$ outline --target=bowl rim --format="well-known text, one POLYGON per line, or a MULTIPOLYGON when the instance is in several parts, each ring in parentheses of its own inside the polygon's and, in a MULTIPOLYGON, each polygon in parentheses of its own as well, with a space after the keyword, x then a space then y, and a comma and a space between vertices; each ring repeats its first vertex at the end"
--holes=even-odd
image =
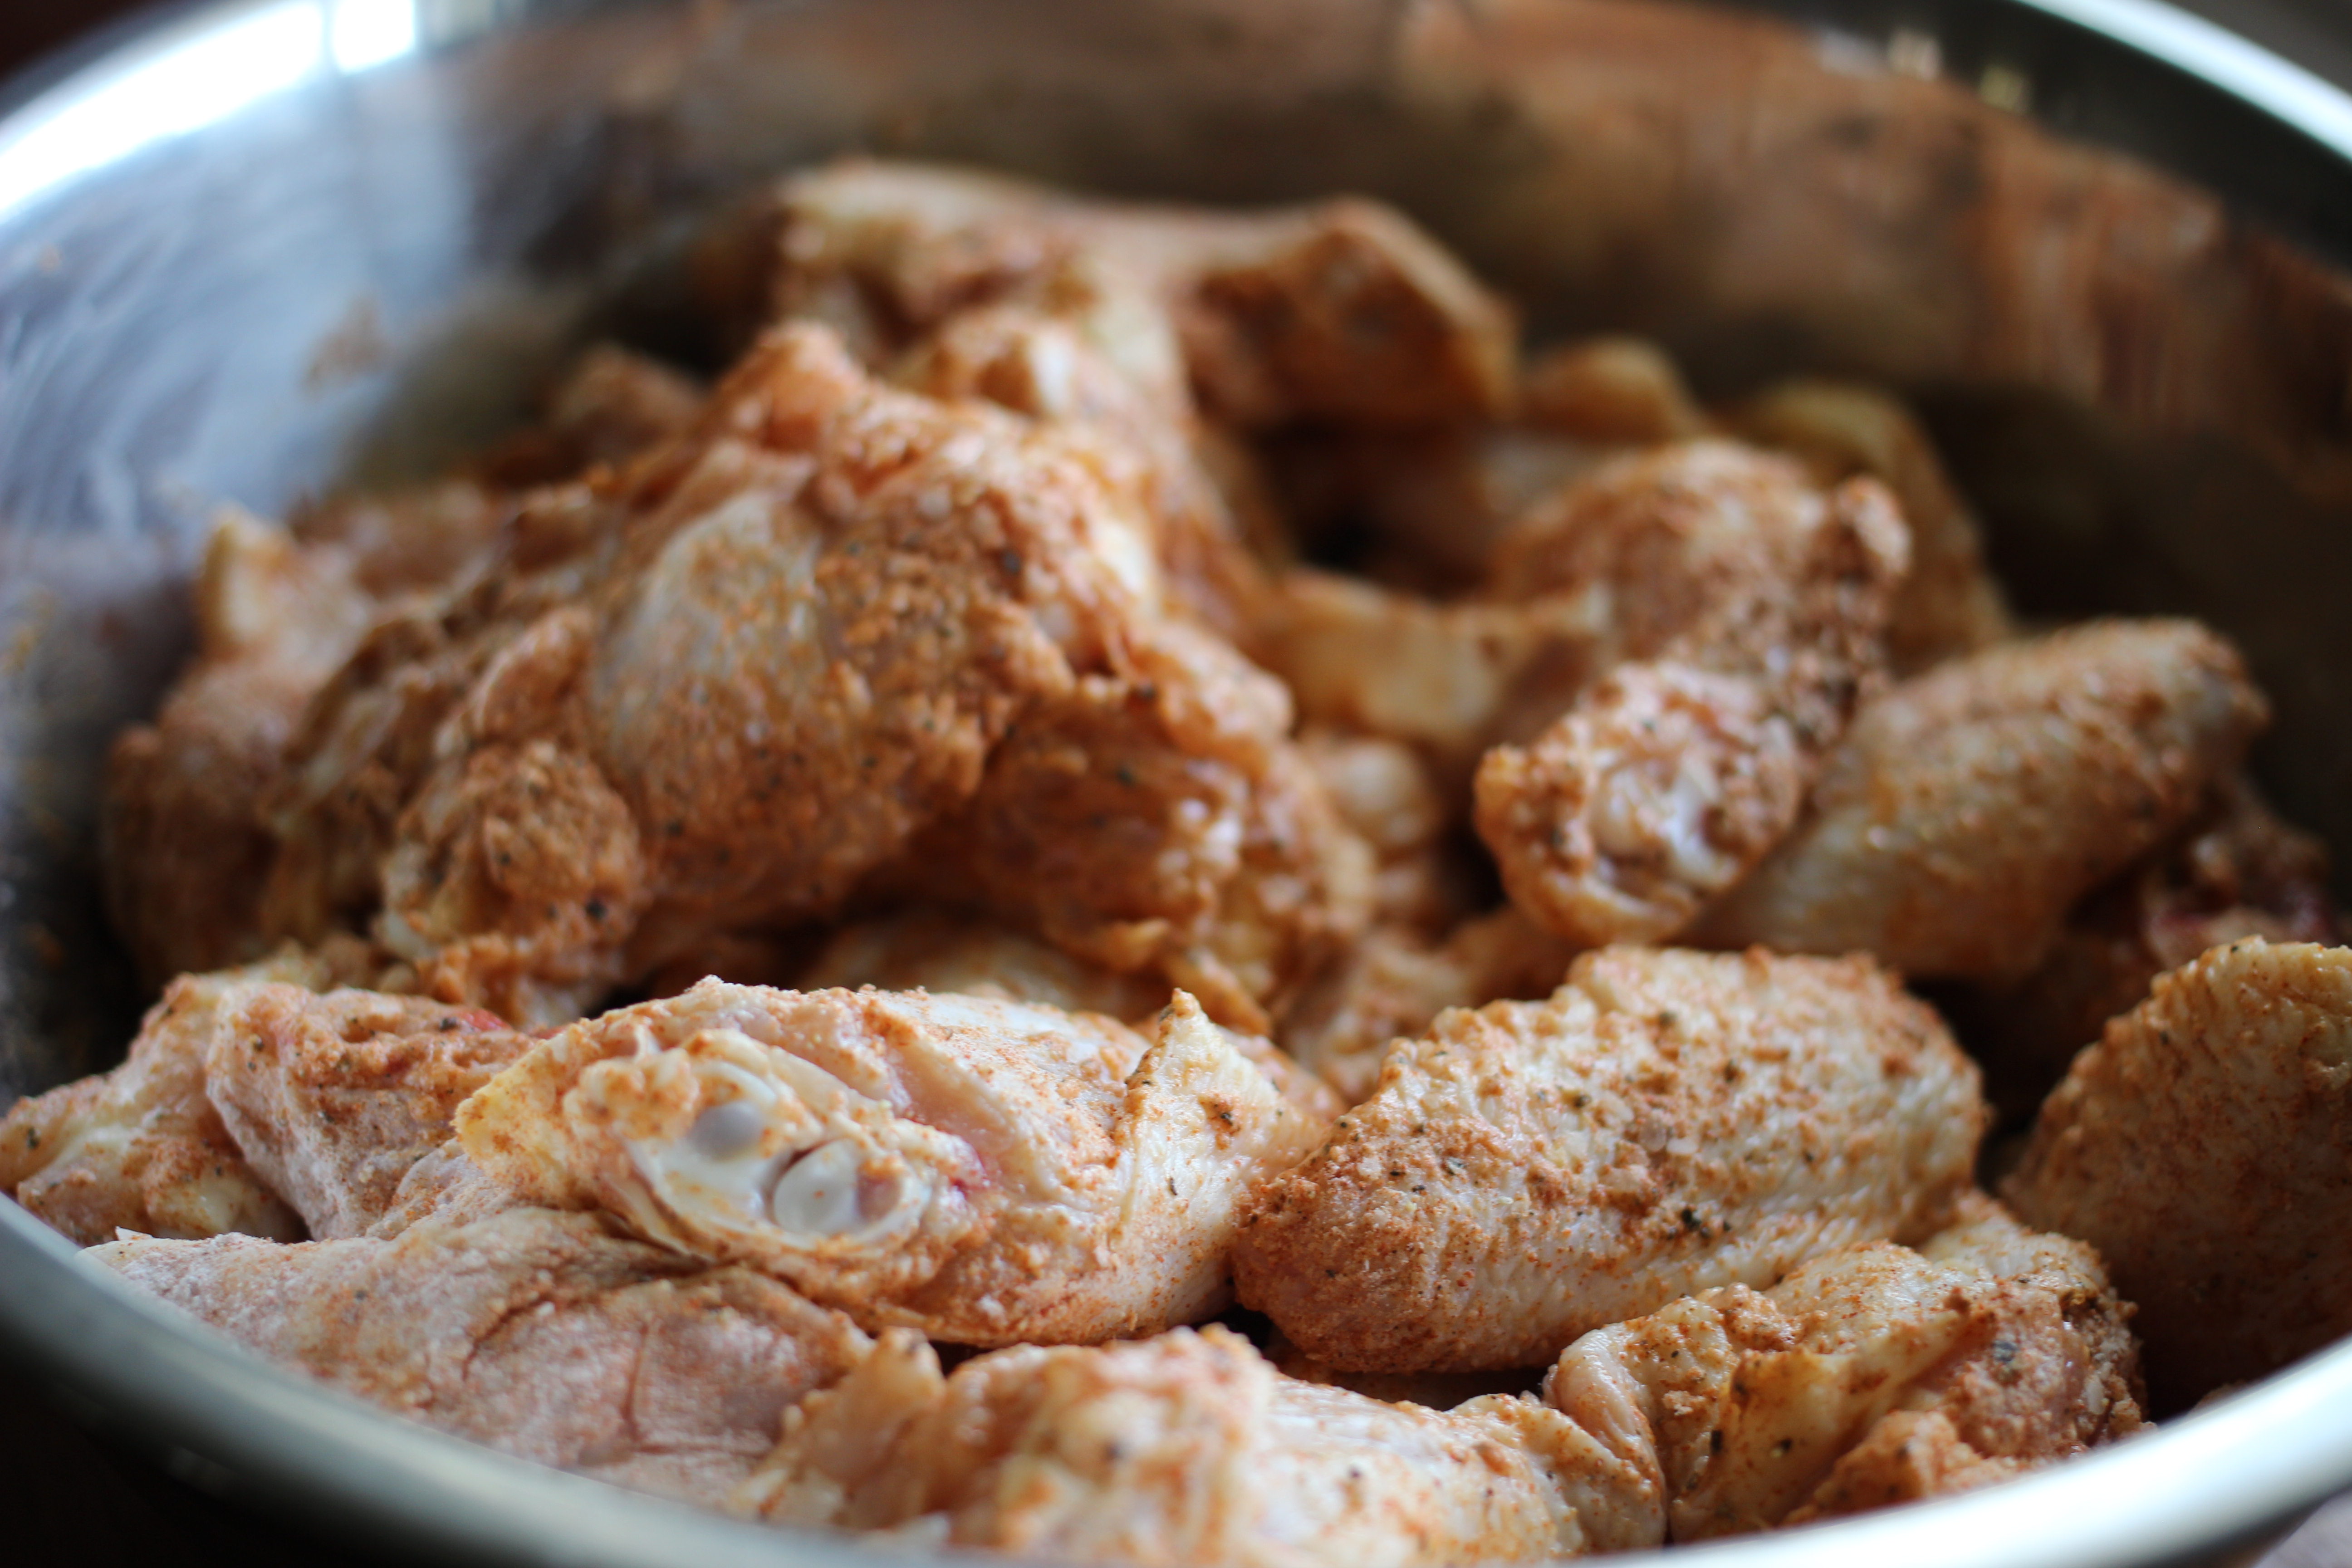
MULTIPOLYGON (((871 1555, 846 1537, 755 1525, 530 1463, 401 1419, 270 1363, 78 1257, 74 1246, 0 1196, 0 1351, 75 1414, 161 1454, 174 1475, 327 1533, 452 1561, 596 1568, 651 1568, 692 1558, 708 1568, 795 1560, 821 1568, 870 1563, 871 1555)), ((1993 1561, 2012 1568, 2141 1568, 2211 1554, 2279 1529, 2352 1481, 2352 1342, 2348 1340, 2148 1433, 1998 1487, 1796 1530, 1616 1557, 1628 1567, 1722 1564, 1727 1568, 1963 1568, 1993 1561)), ((2158 0, 2000 0, 2069 25, 2200 80, 2352 164, 2352 94, 2226 28, 2158 0)), ((0 81, 0 160, 105 89, 258 16, 310 12, 323 32, 342 0, 181 0, 132 13, 0 81)), ((0 203, 2 219, 134 145, 0 203)), ((318 68, 339 68, 322 47, 318 68)), ((461 40, 436 37, 425 53, 461 40)))

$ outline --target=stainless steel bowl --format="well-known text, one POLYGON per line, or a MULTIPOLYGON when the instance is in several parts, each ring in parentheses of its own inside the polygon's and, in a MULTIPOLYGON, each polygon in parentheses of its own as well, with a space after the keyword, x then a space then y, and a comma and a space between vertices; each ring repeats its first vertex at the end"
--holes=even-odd
MULTIPOLYGON (((611 329, 692 352, 663 291, 694 218, 766 174, 850 147, 983 161, 1108 191, 1243 201, 1368 190, 1413 209, 1525 301, 1540 330, 1610 325, 1657 333, 1715 393, 1801 367, 1884 376, 1916 395, 1992 525, 1995 556, 2032 611, 2178 608, 2212 618, 2248 647, 2281 715, 2262 765, 2284 806, 2352 847, 2352 101, 2278 59, 2149 0, 1780 0, 1781 18, 1634 0, 713 0, 698 5, 545 0, 230 0, 152 15, 15 85, 0 101, 0 1096, 102 1067, 125 1040, 140 1000, 95 909, 91 804, 107 737, 152 705, 184 647, 184 584, 206 513, 226 500, 266 512, 339 479, 416 473, 497 426, 569 342, 611 329)), ((865 1561, 837 1541, 744 1527, 525 1465, 394 1420, 269 1368, 75 1263, 71 1248, 0 1201, 0 1342, 76 1408, 165 1452, 177 1470, 358 1539, 453 1561, 591 1565, 865 1561)), ((1686 1564, 2137 1564, 2228 1558, 2352 1481, 2352 1346, 2117 1448, 1993 1490, 1831 1526, 1675 1553, 1686 1564)))

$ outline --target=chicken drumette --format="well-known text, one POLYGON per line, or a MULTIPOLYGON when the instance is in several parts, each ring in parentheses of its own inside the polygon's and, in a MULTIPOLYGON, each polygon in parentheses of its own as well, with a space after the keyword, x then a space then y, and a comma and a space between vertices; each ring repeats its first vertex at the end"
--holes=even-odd
POLYGON ((380 626, 311 708, 277 803, 280 845, 262 910, 268 929, 308 941, 355 920, 412 972, 404 984, 529 1019, 570 1017, 606 986, 731 929, 825 916, 858 889, 919 879, 1123 973, 1157 967, 1243 1025, 1361 919, 1369 860, 1288 741, 1285 693, 1167 601, 1149 510, 1090 464, 1086 440, 973 404, 950 405, 875 383, 823 329, 796 325, 766 339, 720 386, 693 433, 601 486, 539 493, 523 510, 497 568, 430 609, 380 626))

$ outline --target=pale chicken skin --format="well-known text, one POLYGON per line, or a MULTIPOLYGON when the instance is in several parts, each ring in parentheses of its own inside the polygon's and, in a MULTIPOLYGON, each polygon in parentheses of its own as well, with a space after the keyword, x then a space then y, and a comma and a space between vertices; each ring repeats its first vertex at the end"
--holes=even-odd
POLYGON ((1563 1352, 1546 1382, 1546 1399, 1610 1447, 1644 1479, 1645 1521, 1675 1542, 1746 1532, 1990 1483, 2140 1429, 2137 1347, 2096 1256, 2081 1243, 2031 1232, 1979 1197, 1960 1225, 1911 1249, 1883 1241, 1822 1254, 1763 1293, 1741 1285, 1712 1289, 1583 1336, 1563 1352))
POLYGON ((113 1069, 16 1102, 0 1121, 0 1190, 57 1230, 84 1247, 111 1239, 119 1226, 171 1238, 199 1238, 234 1232, 289 1241, 304 1235, 301 1220, 247 1163, 205 1091, 207 1052, 242 1001, 265 984, 252 974, 233 971, 176 979, 149 1011, 124 1062, 113 1069))
POLYGON ((1373 1097, 1349 1112, 1310 1159, 1251 1191, 1234 1258, 1239 1294, 1313 1358, 1349 1371, 1478 1370, 1537 1363, 1586 1331, 1718 1285, 1763 1285, 1823 1248, 1874 1239, 1917 1240, 1933 1232, 1967 1185, 1985 1118, 1976 1072, 1931 1011, 1865 958, 1829 961, 1616 947, 1580 958, 1550 1000, 1444 1013, 1424 1035, 1391 1047, 1373 1097))
POLYGON ((1477 1562, 1532 1562, 1656 1544, 1620 1505, 1631 1470, 1573 1423, 1529 1398, 1496 1394, 1441 1413, 1284 1377, 1237 1334, 1214 1327, 1099 1348, 1012 1349, 970 1361, 943 1379, 932 1349, 910 1335, 888 1334, 856 1373, 787 1416, 782 1441, 737 1496, 737 1510, 775 1521, 883 1531, 908 1544, 992 1549, 1052 1561, 1169 1565, 1209 1563, 1281 1568, 1317 1563, 1390 1568, 1477 1562))
POLYGON ((2233 773, 2268 713, 2235 648, 2192 621, 2100 622, 1949 659, 1866 705, 1814 791, 1808 817, 1692 934, 1704 943, 1819 952, 1871 952, 1908 977, 2016 981, 2048 955, 2075 900, 2189 823, 2213 784, 2233 773))
POLYGON ((530 1044, 493 1016, 425 999, 331 987, 337 977, 321 961, 291 952, 261 965, 175 981, 151 1013, 121 1068, 19 1103, 0 1124, 0 1186, 52 1226, 86 1245, 110 1239, 117 1226, 183 1240, 234 1232, 285 1240, 359 1235, 380 1218, 412 1164, 447 1140, 456 1106, 530 1044))
POLYGON ((718 1267, 610 1234, 597 1215, 520 1207, 472 1224, 424 1223, 390 1240, 364 1237, 279 1246, 240 1236, 190 1242, 136 1237, 92 1248, 84 1257, 265 1356, 400 1415, 520 1457, 706 1507, 721 1502, 771 1447, 785 1409, 835 1380, 865 1355, 870 1342, 841 1314, 822 1310, 752 1269, 718 1267))
MULTIPOLYGON (((844 927, 799 975, 792 987, 804 992, 871 986, 883 991, 923 991, 1047 1006, 1066 1014, 1102 1014, 1149 1033, 1172 997, 1168 984, 1094 966, 1032 938, 974 920, 912 910, 905 915, 844 927)), ((1261 1037, 1227 1030, 1227 1042, 1265 1073, 1279 1092, 1318 1125, 1326 1125, 1344 1109, 1323 1080, 1261 1037)))
POLYGON ((300 1215, 310 1239, 324 1240, 364 1234, 383 1218, 413 1166, 448 1141, 457 1107, 531 1046, 531 1037, 506 1027, 496 1016, 425 999, 341 988, 320 995, 289 984, 256 986, 225 1012, 205 1054, 205 1090, 238 1149, 262 1181, 300 1215))
POLYGON ((1236 1207, 1250 1180, 1297 1161, 1326 1131, 1180 992, 1147 1037, 1108 1018, 975 997, 870 992, 784 993, 709 981, 677 998, 615 1011, 554 1034, 462 1106, 456 1121, 467 1153, 488 1175, 532 1202, 604 1209, 642 1237, 702 1258, 759 1268, 870 1327, 908 1326, 961 1345, 1091 1341, 1197 1321, 1225 1304, 1236 1207))
POLYGON ((380 630, 323 696, 296 745, 267 911, 290 934, 307 938, 361 910, 374 938, 415 971, 412 988, 548 1023, 575 1016, 603 990, 727 930, 820 918, 904 860, 1082 955, 1126 971, 1162 967, 1236 1023, 1262 1022, 1261 1003, 1361 922, 1365 857, 1288 745, 1284 692, 1163 600, 1148 512, 1104 480, 1073 440, 978 405, 946 405, 873 382, 822 329, 795 325, 766 338, 716 392, 694 435, 633 466, 612 488, 537 497, 500 572, 429 616, 380 630), (1040 878, 1026 855, 1050 824, 1052 847, 1086 875, 1040 878))
POLYGON ((2027 1222, 2079 1237, 2098 1248, 2123 1293, 2137 1303, 2151 1388, 2161 1409, 2183 1408, 2219 1385, 2263 1376, 2352 1331, 2351 1256, 2344 1243, 2352 1212, 2344 1156, 2352 1128, 2352 949, 2246 939, 2212 951, 2158 980, 2148 999, 2110 1025, 2044 1103, 2024 1157, 2001 1191, 2027 1222))
POLYGON ((1881 670, 1887 615, 1908 564, 1907 532, 1890 496, 1872 479, 1822 491, 1791 461, 1719 442, 1696 442, 1615 464, 1520 522, 1496 556, 1496 589, 1517 598, 1608 596, 1618 648, 1598 680, 1528 743, 1491 749, 1476 768, 1475 821, 1516 905, 1553 933, 1585 945, 1671 938, 1762 858, 1797 821, 1813 780, 1881 670))

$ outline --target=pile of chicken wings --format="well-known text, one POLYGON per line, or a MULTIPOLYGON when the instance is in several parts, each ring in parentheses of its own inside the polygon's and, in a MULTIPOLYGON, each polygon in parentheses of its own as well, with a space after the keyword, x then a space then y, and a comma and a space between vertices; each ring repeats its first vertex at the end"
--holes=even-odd
POLYGON ((1559 1558, 1772 1529, 1989 1484, 2119 1438, 2352 1331, 2352 983, 2316 844, 2271 814, 2242 770, 2267 710, 2230 642, 2186 619, 2020 626, 1984 563, 1976 523, 1911 415, 1873 388, 1805 380, 1703 407, 1655 347, 1604 339, 1522 355, 1512 310, 1402 216, 1361 200, 1247 214, 1103 203, 965 171, 850 161, 796 175, 714 227, 693 257, 702 307, 739 351, 711 384, 617 347, 591 351, 551 392, 543 420, 437 484, 218 522, 194 588, 198 651, 154 719, 118 739, 104 809, 109 899, 160 997, 121 1068, 19 1102, 0 1123, 0 1185, 106 1269, 319 1381, 512 1454, 758 1520, 1090 1563, 1364 1567, 1559 1558))

